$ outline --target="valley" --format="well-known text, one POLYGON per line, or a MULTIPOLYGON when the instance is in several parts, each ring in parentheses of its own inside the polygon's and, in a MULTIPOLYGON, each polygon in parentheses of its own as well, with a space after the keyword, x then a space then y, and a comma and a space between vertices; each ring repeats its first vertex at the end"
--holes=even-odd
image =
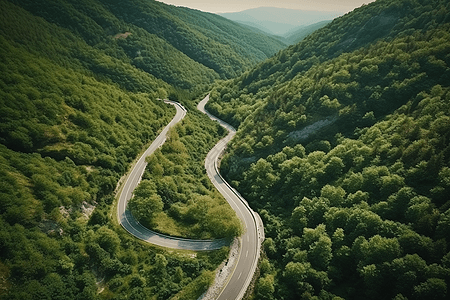
MULTIPOLYGON (((281 37, 252 26, 258 16, 247 10, 233 17, 245 15, 238 23, 219 15, 149 0, 118 1, 94 0, 0 0, 0 265, 0 299, 11 299, 209 299, 283 300, 310 299, 448 299, 450 282, 450 139, 450 4, 443 0, 379 0, 321 20, 315 14, 304 26, 281 37)), ((300 18, 280 9, 280 22, 298 24, 300 18)), ((259 16, 271 9, 259 9, 259 16)))

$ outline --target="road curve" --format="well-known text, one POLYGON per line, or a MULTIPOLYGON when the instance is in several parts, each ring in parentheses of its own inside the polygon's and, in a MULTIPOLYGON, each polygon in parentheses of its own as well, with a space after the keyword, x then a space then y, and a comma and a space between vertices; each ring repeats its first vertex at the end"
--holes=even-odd
POLYGON ((177 112, 175 116, 172 120, 163 130, 139 159, 127 177, 119 198, 117 212, 117 217, 119 222, 127 232, 140 239, 155 245, 176 249, 192 250, 196 251, 205 250, 211 250, 218 249, 225 245, 229 245, 229 241, 225 239, 211 240, 196 240, 177 238, 168 236, 149 230, 138 222, 127 208, 127 204, 132 195, 134 190, 139 183, 141 179, 147 164, 145 158, 150 155, 165 142, 167 134, 170 128, 183 119, 186 114, 186 109, 180 103, 168 100, 165 100, 164 102, 175 106, 177 112))
POLYGON ((251 209, 245 199, 233 188, 224 180, 218 171, 217 163, 227 144, 234 136, 236 131, 232 126, 208 113, 205 109, 205 105, 209 100, 209 94, 198 104, 197 108, 228 130, 229 134, 217 143, 213 149, 209 152, 205 160, 205 166, 208 175, 213 184, 224 197, 236 212, 244 227, 244 233, 241 237, 239 254, 235 268, 228 282, 219 295, 217 300, 229 300, 242 299, 250 283, 256 268, 260 253, 260 248, 261 244, 264 239, 264 230, 262 222, 258 214, 251 209))

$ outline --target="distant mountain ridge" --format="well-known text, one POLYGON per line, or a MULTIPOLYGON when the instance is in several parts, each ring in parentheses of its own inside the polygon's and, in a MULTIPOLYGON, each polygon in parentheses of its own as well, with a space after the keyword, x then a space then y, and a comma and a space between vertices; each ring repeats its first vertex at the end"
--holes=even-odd
POLYGON ((286 43, 291 44, 296 44, 313 32, 325 26, 331 22, 333 21, 331 20, 326 20, 320 22, 305 26, 300 27, 296 29, 285 34, 284 38, 285 38, 286 43))
POLYGON ((259 7, 261 8, 250 9, 239 12, 231 13, 221 13, 220 15, 230 20, 255 27, 269 33, 277 35, 284 35, 300 26, 306 26, 326 20, 331 20, 343 14, 342 12, 330 11, 316 11, 298 10, 270 7, 259 7))

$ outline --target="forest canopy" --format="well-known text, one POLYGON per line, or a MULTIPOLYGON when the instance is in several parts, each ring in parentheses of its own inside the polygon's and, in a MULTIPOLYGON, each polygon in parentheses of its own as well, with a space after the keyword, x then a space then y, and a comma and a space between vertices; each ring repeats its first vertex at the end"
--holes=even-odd
POLYGON ((113 217, 116 191, 135 158, 173 117, 174 108, 157 99, 168 98, 181 101, 190 112, 181 124, 173 128, 165 145, 147 159, 148 167, 129 207, 137 219, 154 230, 182 237, 217 238, 238 236, 242 230, 235 214, 210 184, 202 165, 207 152, 224 133, 222 128, 195 110, 195 99, 211 89, 208 110, 239 129, 221 163, 221 172, 259 214, 264 222, 266 236, 251 299, 447 299, 450 292, 450 147, 450 4, 444 0, 379 0, 336 19, 285 50, 282 42, 214 15, 153 1, 59 0, 0 0, 0 196, 0 299, 198 299, 214 279, 214 270, 228 257, 228 247, 208 252, 168 251, 137 241, 120 228, 113 217))
MULTIPOLYGON (((169 252, 138 241, 121 229, 112 217, 116 192, 135 158, 171 120, 175 113, 173 107, 157 99, 169 98, 188 102, 197 97, 199 92, 214 79, 232 74, 220 74, 189 57, 172 45, 164 38, 123 20, 124 11, 114 12, 114 3, 107 1, 0 1, 0 136, 0 299, 131 299, 146 298, 163 299, 200 296, 213 281, 215 268, 228 256, 228 248, 201 253, 185 251, 169 252), (140 62, 135 56, 139 49, 143 58, 153 58, 140 62), (132 33, 115 39, 116 33, 132 33)), ((231 237, 239 234, 241 228, 233 213, 205 181, 202 163, 197 162, 220 137, 221 132, 211 120, 192 118, 189 131, 179 139, 188 140, 192 148, 193 138, 200 138, 194 149, 193 167, 185 165, 187 182, 183 184, 191 189, 189 180, 195 175, 201 175, 193 183, 191 199, 202 198, 213 214, 222 216, 213 224, 205 224, 205 213, 191 214, 202 219, 196 233, 199 237, 207 226, 206 237, 231 237), (197 129, 195 122, 201 122, 205 128, 197 129)), ((248 66, 264 56, 257 58, 241 58, 239 63, 248 66)), ((186 153, 178 153, 170 159, 182 159, 186 153)), ((164 10, 171 10, 167 5, 153 4, 164 10)), ((171 18, 186 27, 181 19, 171 18)), ((240 72, 241 66, 232 72, 240 72)))
POLYGON ((263 218, 265 228, 264 257, 255 290, 255 299, 330 299, 334 297, 350 299, 447 299, 450 274, 448 261, 450 247, 448 219, 450 208, 448 179, 450 175, 449 129, 450 107, 449 4, 445 1, 377 1, 335 20, 297 44, 286 49, 235 79, 216 84, 207 109, 239 128, 221 165, 226 176, 263 218))

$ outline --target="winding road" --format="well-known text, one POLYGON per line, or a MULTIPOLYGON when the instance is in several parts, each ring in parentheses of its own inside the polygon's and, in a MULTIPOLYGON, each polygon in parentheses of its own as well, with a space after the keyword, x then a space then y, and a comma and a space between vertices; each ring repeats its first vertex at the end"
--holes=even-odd
POLYGON ((229 244, 229 241, 225 239, 211 240, 197 240, 178 238, 165 235, 150 230, 139 223, 133 216, 127 206, 129 199, 131 199, 134 190, 139 183, 145 170, 147 164, 145 158, 149 156, 165 142, 169 129, 182 120, 186 114, 186 110, 182 105, 177 102, 166 100, 164 102, 175 106, 176 110, 176 114, 172 120, 157 137, 139 159, 127 177, 120 195, 117 207, 117 217, 119 222, 123 227, 127 231, 134 236, 149 243, 163 247, 198 251, 203 250, 214 250, 229 244))
MULTIPOLYGON (((227 144, 233 137, 236 132, 233 127, 208 113, 204 108, 209 99, 209 94, 198 104, 197 108, 228 130, 229 134, 217 143, 213 149, 209 152, 205 160, 205 167, 211 181, 236 212, 244 227, 244 233, 240 238, 240 244, 238 258, 233 270, 227 281, 216 300, 231 300, 242 299, 250 283, 256 268, 260 253, 260 246, 264 238, 264 231, 262 222, 258 215, 248 205, 238 192, 223 179, 218 170, 217 163, 227 144)), ((127 208, 127 204, 132 195, 134 190, 139 183, 146 167, 145 157, 150 155, 165 142, 167 133, 170 128, 183 119, 186 114, 186 109, 177 102, 165 100, 165 103, 174 105, 177 111, 175 116, 138 160, 125 182, 119 198, 117 216, 119 223, 131 234, 140 239, 159 246, 176 249, 195 250, 193 251, 218 249, 230 243, 226 239, 212 240, 196 240, 176 238, 160 234, 145 228, 135 219, 127 208)))
POLYGON ((261 242, 264 240, 264 233, 263 224, 259 216, 249 206, 246 200, 242 198, 238 192, 227 183, 219 173, 217 166, 220 156, 225 149, 227 144, 234 136, 236 131, 232 126, 208 113, 205 109, 205 105, 209 100, 209 94, 198 104, 197 108, 228 130, 229 134, 215 145, 208 154, 205 160, 205 168, 210 179, 219 192, 220 192, 235 211, 244 226, 244 233, 241 237, 240 242, 240 247, 237 262, 230 278, 228 282, 216 299, 219 300, 229 300, 242 299, 251 281, 259 259, 261 242))

